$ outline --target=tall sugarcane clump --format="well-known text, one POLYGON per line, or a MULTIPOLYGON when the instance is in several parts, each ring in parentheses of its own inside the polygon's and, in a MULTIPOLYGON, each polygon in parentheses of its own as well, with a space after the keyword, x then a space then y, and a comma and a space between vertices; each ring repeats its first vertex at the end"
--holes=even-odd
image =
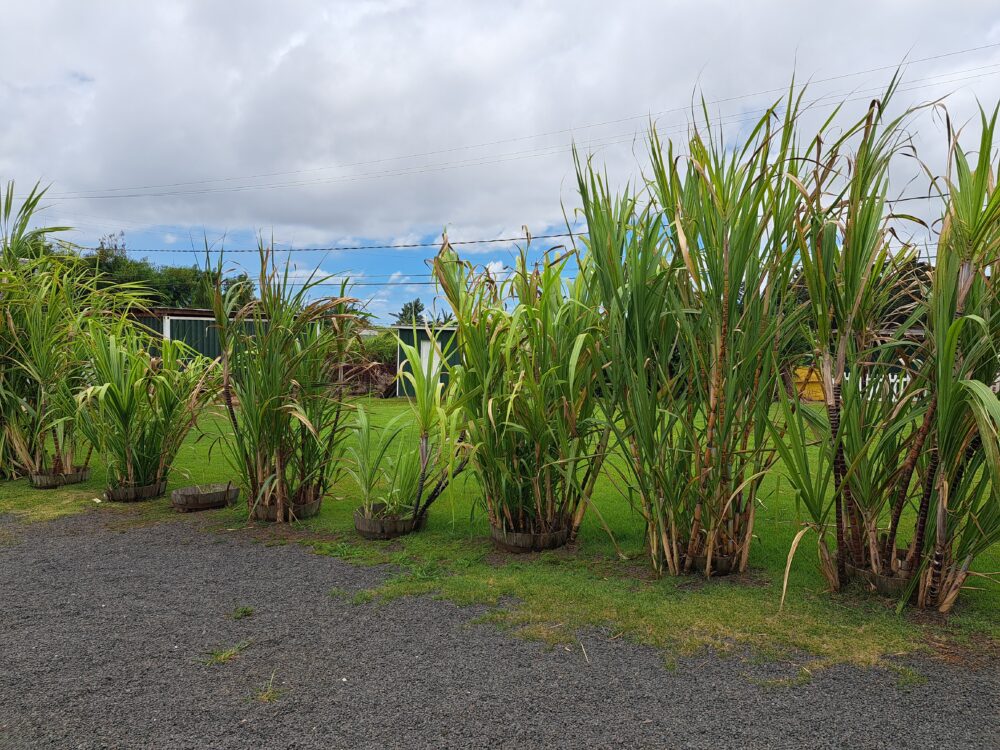
POLYGON ((605 329, 601 363, 605 378, 599 391, 602 408, 622 450, 633 497, 647 524, 647 542, 654 570, 675 575, 696 570, 707 575, 746 570, 761 482, 777 456, 768 434, 768 413, 779 386, 779 357, 785 337, 792 259, 789 249, 798 193, 782 175, 797 168, 789 156, 796 103, 792 102, 783 121, 771 110, 759 123, 743 148, 729 149, 710 129, 692 132, 687 155, 677 155, 671 143, 664 148, 654 130, 650 139, 650 180, 642 193, 612 196, 600 174, 578 161, 578 181, 589 234, 585 271, 605 329))
POLYGON ((0 479, 26 474, 46 477, 53 482, 87 470, 94 443, 86 445, 79 430, 77 395, 87 387, 97 384, 91 360, 90 331, 93 327, 108 328, 146 297, 137 284, 106 285, 98 274, 84 268, 70 246, 57 239, 67 227, 36 227, 40 203, 46 191, 34 185, 18 206, 15 202, 14 184, 9 182, 0 201, 0 479))
MULTIPOLYGON (((53 398, 39 382, 45 377, 37 372, 34 363, 26 361, 25 351, 33 342, 27 331, 31 322, 29 308, 50 292, 56 297, 65 288, 63 275, 47 279, 44 294, 38 295, 38 276, 56 264, 40 262, 63 227, 36 227, 36 215, 45 192, 36 184, 19 205, 15 204, 15 185, 9 181, 2 192, 0 204, 0 479, 8 479, 51 467, 51 460, 57 461, 65 454, 59 449, 50 459, 47 444, 50 429, 62 415, 49 408, 53 398)), ((62 332, 70 330, 74 311, 67 311, 66 315, 58 317, 56 323, 62 332)), ((50 359, 58 359, 61 355, 43 342, 39 342, 50 359)), ((49 317, 56 318, 58 310, 49 317)))
POLYGON ((993 343, 998 332, 996 280, 1000 195, 996 192, 992 142, 997 115, 981 117, 981 139, 974 159, 952 137, 948 173, 941 191, 944 208, 932 271, 921 270, 913 248, 894 241, 903 219, 894 214, 889 196, 890 168, 899 154, 910 147, 903 128, 912 111, 890 121, 884 115, 894 84, 857 125, 823 150, 816 139, 814 172, 800 186, 806 199, 797 218, 797 253, 808 298, 802 328, 811 343, 811 356, 822 380, 825 400, 821 413, 809 408, 793 393, 782 400, 782 458, 808 519, 796 542, 810 529, 817 531, 822 572, 835 590, 851 578, 891 596, 946 612, 952 608, 976 556, 1000 539, 1000 509, 997 492, 1000 359, 993 343), (818 459, 808 448, 818 442, 818 459))
POLYGON ((469 264, 460 261, 447 242, 434 263, 434 271, 455 313, 462 364, 450 372, 460 415, 459 424, 472 451, 470 460, 483 488, 486 511, 492 526, 506 533, 543 535, 567 532, 570 539, 580 525, 600 469, 609 432, 596 411, 593 394, 599 383, 596 332, 597 316, 587 298, 588 290, 581 276, 569 282, 563 276, 568 257, 546 257, 537 267, 530 266, 523 251, 510 277, 499 280, 488 272, 476 273, 469 264))
POLYGON ((247 492, 248 510, 255 519, 283 522, 318 514, 323 499, 343 468, 348 426, 345 403, 361 317, 342 286, 339 296, 314 298, 326 279, 314 274, 301 284, 293 279, 290 266, 277 267, 272 248, 261 243, 258 296, 246 305, 239 300, 249 296, 239 283, 224 290, 221 283, 216 286, 213 305, 221 347, 222 397, 232 430, 225 443, 231 463, 247 492))

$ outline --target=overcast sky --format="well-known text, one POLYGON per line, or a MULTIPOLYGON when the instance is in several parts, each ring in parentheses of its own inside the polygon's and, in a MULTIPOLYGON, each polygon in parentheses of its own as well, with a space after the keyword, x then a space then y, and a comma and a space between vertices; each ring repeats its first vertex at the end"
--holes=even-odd
MULTIPOLYGON (((977 97, 992 107, 1000 94, 1000 8, 996 2, 671 2, 325 2, 306 0, 218 2, 44 2, 5 3, 0 72, 0 179, 51 184, 46 223, 71 223, 75 241, 88 246, 107 232, 124 230, 128 245, 159 263, 191 263, 193 256, 151 251, 189 249, 224 238, 227 250, 251 249, 258 231, 285 248, 436 241, 444 227, 455 241, 516 236, 525 224, 535 235, 564 230, 563 210, 576 206, 570 143, 574 140, 608 166, 615 179, 635 178, 642 161, 642 137, 651 116, 666 136, 682 137, 692 93, 698 90, 734 137, 792 76, 815 79, 809 96, 855 97, 853 115, 907 55, 911 59, 900 103, 913 104, 943 95, 958 121, 972 117, 977 97)), ((430 302, 425 249, 291 253, 299 269, 352 274, 369 285, 355 289, 382 318, 416 295, 430 302)), ((945 147, 941 125, 928 115, 919 122, 919 145, 930 163, 939 163, 945 147)), ((462 248, 482 263, 509 263, 511 247, 487 244, 462 248)), ((251 266, 252 256, 232 255, 251 266)))

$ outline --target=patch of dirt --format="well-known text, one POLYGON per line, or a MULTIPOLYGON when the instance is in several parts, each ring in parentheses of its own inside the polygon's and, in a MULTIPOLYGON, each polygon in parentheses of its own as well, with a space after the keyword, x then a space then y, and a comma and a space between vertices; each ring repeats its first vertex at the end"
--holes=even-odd
POLYGON ((1000 642, 982 634, 975 634, 970 639, 970 643, 958 643, 952 638, 932 635, 927 639, 927 643, 931 650, 934 657, 948 664, 971 669, 995 669, 1000 660, 1000 642))
POLYGON ((483 558, 484 562, 491 567, 500 568, 513 563, 528 563, 537 562, 539 558, 538 553, 515 554, 494 549, 491 549, 483 558))
POLYGON ((768 588, 773 584, 772 579, 761 569, 750 568, 743 573, 719 578, 714 580, 744 587, 757 588, 768 588))
POLYGON ((732 586, 754 588, 766 588, 772 585, 771 579, 761 570, 751 568, 744 573, 706 578, 702 573, 692 572, 676 578, 676 589, 683 591, 697 591, 709 586, 732 586))
POLYGON ((594 573, 603 577, 625 578, 642 583, 652 583, 659 579, 646 560, 620 560, 616 558, 600 557, 589 561, 588 566, 594 573))

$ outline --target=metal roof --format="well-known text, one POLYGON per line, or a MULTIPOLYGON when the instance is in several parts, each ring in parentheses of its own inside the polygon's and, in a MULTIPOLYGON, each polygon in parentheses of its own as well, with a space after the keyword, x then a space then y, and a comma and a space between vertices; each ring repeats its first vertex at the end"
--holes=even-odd
POLYGON ((210 309, 190 308, 151 307, 149 308, 138 308, 133 312, 140 315, 147 315, 160 318, 165 317, 215 318, 214 312, 210 309))

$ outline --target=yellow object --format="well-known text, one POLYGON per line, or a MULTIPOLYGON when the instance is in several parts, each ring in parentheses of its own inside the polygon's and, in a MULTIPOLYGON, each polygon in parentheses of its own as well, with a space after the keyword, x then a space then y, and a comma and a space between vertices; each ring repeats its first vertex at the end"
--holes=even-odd
POLYGON ((824 401, 825 394, 818 370, 810 367, 799 367, 794 369, 794 384, 797 392, 802 398, 813 401, 824 401))

